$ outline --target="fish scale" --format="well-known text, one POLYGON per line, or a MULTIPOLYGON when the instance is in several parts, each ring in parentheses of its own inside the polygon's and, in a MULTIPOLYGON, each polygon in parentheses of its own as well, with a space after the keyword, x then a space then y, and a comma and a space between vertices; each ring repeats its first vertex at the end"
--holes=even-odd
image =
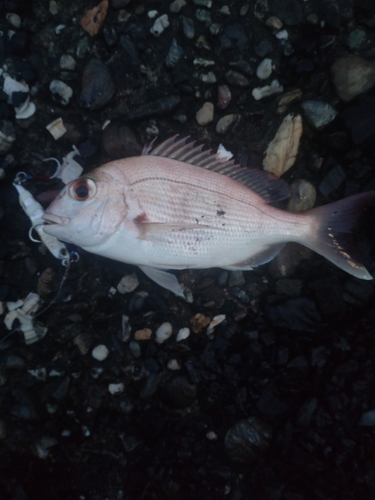
POLYGON ((362 207, 375 196, 374 192, 363 193, 332 204, 314 209, 304 214, 291 214, 268 204, 288 197, 285 182, 270 177, 267 173, 236 166, 232 160, 226 161, 182 139, 170 138, 152 151, 147 146, 143 155, 111 162, 68 184, 44 214, 46 233, 80 246, 90 252, 124 262, 137 265, 153 280, 182 297, 183 292, 175 276, 162 270, 172 269, 222 267, 228 269, 250 270, 271 260, 288 241, 298 242, 314 250, 352 275, 364 279, 372 279, 371 275, 353 254, 353 248, 347 248, 348 236, 362 207))

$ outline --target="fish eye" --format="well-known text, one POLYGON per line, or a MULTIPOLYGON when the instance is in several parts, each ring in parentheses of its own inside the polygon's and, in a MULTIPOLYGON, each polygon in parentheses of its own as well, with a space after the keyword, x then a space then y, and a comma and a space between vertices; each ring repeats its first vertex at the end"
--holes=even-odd
POLYGON ((92 197, 96 194, 96 186, 95 182, 91 179, 85 178, 80 178, 73 182, 69 189, 69 194, 74 200, 79 201, 85 201, 92 197))

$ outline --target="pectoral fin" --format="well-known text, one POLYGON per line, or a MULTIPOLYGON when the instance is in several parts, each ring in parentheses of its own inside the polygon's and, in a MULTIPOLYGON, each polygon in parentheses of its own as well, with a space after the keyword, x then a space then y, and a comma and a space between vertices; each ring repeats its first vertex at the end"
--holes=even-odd
POLYGON ((158 269, 152 267, 144 266, 138 266, 148 277, 159 285, 171 291, 177 295, 185 299, 185 296, 181 287, 175 275, 171 273, 158 269))

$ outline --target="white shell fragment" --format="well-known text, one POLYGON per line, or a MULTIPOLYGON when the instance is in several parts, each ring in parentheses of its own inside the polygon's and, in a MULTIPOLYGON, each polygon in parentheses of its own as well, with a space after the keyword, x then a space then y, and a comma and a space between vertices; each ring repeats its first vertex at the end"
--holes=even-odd
POLYGON ((259 100, 274 94, 283 92, 283 88, 280 84, 277 79, 276 79, 272 81, 270 85, 262 87, 258 87, 253 89, 252 94, 255 100, 259 100))
POLYGON ((292 114, 288 114, 284 119, 277 132, 274 138, 269 145, 266 151, 266 155, 263 161, 264 170, 270 172, 279 177, 294 165, 298 151, 300 138, 302 134, 302 120, 300 115, 293 116, 292 114))
POLYGON ((120 393, 124 391, 124 384, 122 383, 110 383, 108 387, 109 392, 113 395, 120 393))
POLYGON ((32 223, 32 228, 35 228, 41 239, 44 244, 53 255, 60 260, 64 260, 69 258, 69 253, 64 243, 61 242, 53 236, 44 233, 43 228, 44 221, 42 217, 44 213, 43 207, 38 203, 30 193, 19 184, 13 183, 19 194, 19 201, 21 206, 32 223))
POLYGON ((73 94, 73 91, 71 87, 70 87, 62 81, 60 80, 52 80, 50 83, 49 88, 55 100, 63 105, 67 105, 69 102, 73 94))
POLYGON ((181 369, 181 366, 177 359, 172 359, 168 361, 167 368, 172 371, 176 371, 181 369))
POLYGON ((139 283, 138 277, 137 277, 136 273, 132 273, 132 274, 125 275, 120 281, 117 286, 117 289, 119 293, 124 294, 129 293, 133 291, 138 287, 139 283))
POLYGON ((267 58, 266 57, 258 66, 256 72, 256 74, 259 79, 267 79, 272 73, 274 67, 271 59, 267 58))
POLYGON ((211 321, 207 329, 207 332, 206 332, 210 339, 216 326, 222 322, 226 319, 226 315, 222 314, 214 317, 211 321))
POLYGON ((168 16, 167 14, 163 14, 163 15, 157 18, 154 23, 150 31, 154 36, 158 37, 169 25, 169 21, 168 16))
POLYGON ((178 331, 176 340, 179 341, 181 341, 189 337, 190 333, 190 329, 186 327, 182 328, 178 331))
POLYGON ((223 159, 230 160, 235 155, 229 151, 220 143, 217 150, 217 155, 218 157, 223 159))
POLYGON ((108 357, 109 353, 109 351, 107 347, 103 344, 99 344, 92 350, 92 354, 93 358, 99 361, 102 361, 108 357))
POLYGON ((35 293, 29 293, 23 301, 20 301, 22 306, 8 312, 4 319, 4 325, 11 331, 14 320, 17 319, 20 324, 20 328, 24 335, 26 345, 28 345, 33 343, 44 337, 47 331, 47 328, 37 325, 33 325, 34 315, 40 305, 40 296, 35 293))
POLYGON ((15 108, 16 113, 15 118, 18 119, 26 119, 31 117, 36 111, 36 107, 34 103, 32 102, 27 101, 27 105, 22 107, 20 111, 19 108, 15 108))
POLYGON ((73 145, 73 150, 65 156, 63 158, 63 162, 61 163, 55 158, 46 158, 42 161, 54 160, 58 165, 55 173, 51 177, 51 179, 57 178, 62 180, 64 184, 68 184, 68 182, 73 181, 79 177, 82 173, 83 169, 79 163, 74 160, 74 156, 79 156, 79 152, 77 148, 73 145))
POLYGON ((60 68, 64 70, 71 71, 73 71, 74 70, 76 66, 76 62, 74 58, 71 55, 67 54, 63 54, 60 59, 60 68))
POLYGON ((46 128, 51 134, 54 138, 56 140, 63 136, 67 131, 67 130, 64 125, 63 122, 62 118, 58 118, 52 122, 47 125, 46 128))
POLYGON ((156 342, 160 344, 162 343, 169 338, 172 334, 172 327, 171 323, 167 322, 161 324, 158 328, 155 333, 156 335, 156 342))

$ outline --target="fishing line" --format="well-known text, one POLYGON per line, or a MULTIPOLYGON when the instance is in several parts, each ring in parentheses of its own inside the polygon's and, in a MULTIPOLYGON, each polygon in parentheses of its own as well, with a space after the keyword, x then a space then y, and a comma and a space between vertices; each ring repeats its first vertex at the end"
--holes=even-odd
MULTIPOLYGON (((65 270, 62 278, 57 292, 54 297, 45 308, 37 312, 32 318, 32 320, 37 318, 44 313, 54 304, 55 304, 61 292, 63 286, 68 277, 69 272, 70 270, 71 264, 77 262, 79 259, 79 254, 73 250, 69 255, 69 258, 62 260, 62 264, 65 268, 65 270)), ((0 344, 8 338, 14 333, 20 329, 21 325, 19 325, 12 330, 4 337, 0 340, 0 344)))

